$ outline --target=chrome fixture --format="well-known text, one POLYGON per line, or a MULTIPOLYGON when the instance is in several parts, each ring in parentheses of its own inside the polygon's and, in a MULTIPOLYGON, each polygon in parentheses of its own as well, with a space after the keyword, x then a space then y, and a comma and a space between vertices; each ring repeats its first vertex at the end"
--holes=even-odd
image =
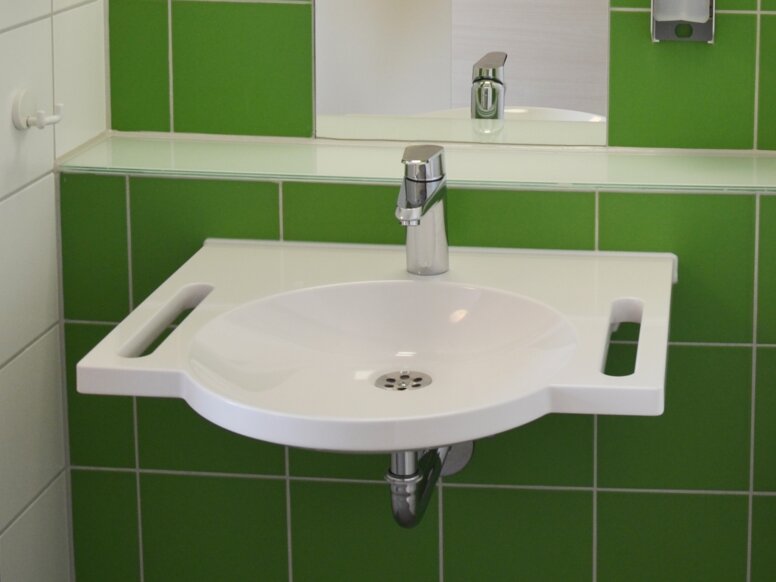
POLYGON ((404 451, 392 453, 390 467, 384 478, 390 484, 392 509, 395 521, 403 527, 410 528, 419 524, 431 498, 439 477, 455 474, 464 468, 472 457, 474 445, 473 440, 455 445, 420 451, 404 451))
POLYGON ((404 166, 404 177, 398 198, 395 214, 402 225, 407 227, 406 243, 407 271, 417 275, 436 275, 446 272, 449 267, 445 209, 446 187, 446 178, 444 167, 443 147, 433 145, 416 145, 405 148, 402 162, 404 166))
POLYGON ((505 102, 504 65, 508 55, 504 52, 490 52, 485 55, 474 65, 472 75, 471 100, 471 119, 503 119, 505 102))
POLYGON ((691 41, 713 43, 715 33, 714 0, 652 0, 652 42, 669 41, 691 41))

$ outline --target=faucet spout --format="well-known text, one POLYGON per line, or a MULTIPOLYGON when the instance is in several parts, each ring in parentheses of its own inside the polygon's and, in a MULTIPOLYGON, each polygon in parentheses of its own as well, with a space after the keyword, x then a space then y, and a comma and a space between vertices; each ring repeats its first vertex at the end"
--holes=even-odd
POLYGON ((406 248, 407 252, 407 272, 419 275, 437 275, 448 271, 448 244, 446 230, 445 200, 446 196, 446 177, 444 171, 443 148, 434 145, 407 146, 402 161, 405 167, 405 174, 398 197, 395 214, 400 223, 407 228, 406 248))

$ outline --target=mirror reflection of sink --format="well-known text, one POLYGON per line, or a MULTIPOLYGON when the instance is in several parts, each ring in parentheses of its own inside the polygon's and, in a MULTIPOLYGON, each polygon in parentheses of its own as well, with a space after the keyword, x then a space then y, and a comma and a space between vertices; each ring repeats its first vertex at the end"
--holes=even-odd
POLYGON ((316 130, 318 137, 341 139, 386 140, 433 142, 472 142, 512 144, 554 145, 560 143, 567 145, 606 145, 607 135, 606 117, 583 112, 559 109, 531 107, 527 108, 507 108, 506 120, 472 119, 469 107, 431 112, 419 116, 353 114, 347 115, 317 115, 316 120, 316 130))
POLYGON ((614 253, 451 249, 449 272, 432 277, 407 274, 403 247, 332 245, 213 240, 209 241, 78 364, 78 391, 86 393, 184 398, 200 415, 223 427, 246 436, 290 446, 343 451, 413 451, 468 441, 514 428, 549 413, 657 415, 662 412, 671 289, 677 266, 673 255, 614 253), (603 374, 610 333, 620 322, 638 320, 641 325, 634 373, 622 378, 603 374), (156 348, 149 348, 167 327, 189 308, 190 313, 156 348))
MULTIPOLYGON (((602 123, 606 122, 606 117, 591 113, 566 109, 542 107, 535 107, 507 106, 504 111, 504 120, 509 121, 556 121, 602 123)), ((471 119, 471 110, 467 107, 449 109, 420 114, 423 117, 457 119, 471 119)))

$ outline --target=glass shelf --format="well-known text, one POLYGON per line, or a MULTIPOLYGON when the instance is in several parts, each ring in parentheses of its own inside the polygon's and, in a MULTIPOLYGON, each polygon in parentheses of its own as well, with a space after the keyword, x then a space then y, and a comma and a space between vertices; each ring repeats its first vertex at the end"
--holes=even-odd
MULTIPOLYGON (((503 146, 445 143, 449 186, 512 189, 603 191, 644 191, 730 193, 776 193, 776 153, 681 150, 638 150, 634 149, 503 146)), ((60 171, 93 173, 252 179, 259 180, 397 184, 402 174, 401 158, 405 143, 336 141, 332 140, 210 137, 205 136, 112 134, 60 160, 60 171)))

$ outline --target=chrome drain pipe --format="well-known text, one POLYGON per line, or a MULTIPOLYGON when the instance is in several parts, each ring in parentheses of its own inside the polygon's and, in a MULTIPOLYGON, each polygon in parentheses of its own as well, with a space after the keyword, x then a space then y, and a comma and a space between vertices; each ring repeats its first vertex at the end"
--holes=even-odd
POLYGON ((402 527, 411 528, 419 524, 431 498, 443 465, 451 446, 419 451, 404 451, 391 453, 391 467, 384 477, 390 486, 392 509, 395 521, 402 527))

